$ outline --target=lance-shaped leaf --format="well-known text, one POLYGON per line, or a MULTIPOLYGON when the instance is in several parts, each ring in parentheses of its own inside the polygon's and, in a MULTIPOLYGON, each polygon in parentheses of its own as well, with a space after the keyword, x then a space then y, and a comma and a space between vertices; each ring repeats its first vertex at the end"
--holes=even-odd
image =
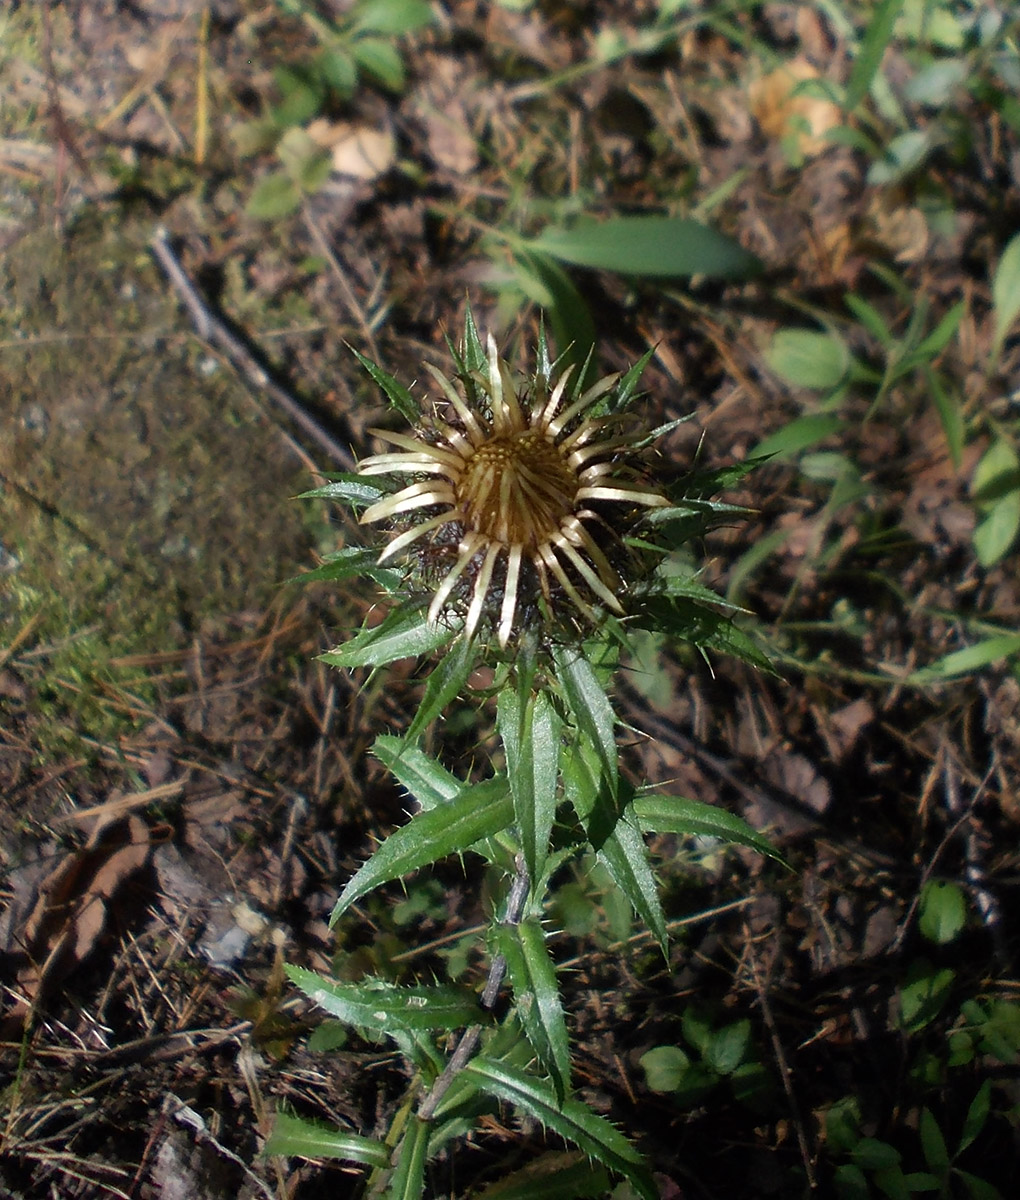
POLYGON ((384 665, 397 659, 429 653, 451 641, 458 633, 457 629, 444 624, 429 623, 419 607, 401 607, 393 609, 378 626, 363 629, 344 644, 319 656, 320 660, 335 666, 349 668, 384 665))
POLYGON ((402 786, 416 799, 423 810, 431 809, 455 797, 464 787, 463 782, 418 747, 397 736, 381 734, 373 744, 373 753, 391 772, 402 786))
POLYGON ((292 578, 289 582, 307 583, 321 581, 336 582, 355 577, 369 578, 392 593, 401 583, 403 572, 391 567, 380 567, 377 563, 378 555, 375 551, 357 547, 345 547, 327 557, 319 567, 292 578))
POLYGON ((412 1117, 394 1153, 394 1170, 385 1192, 386 1200, 420 1200, 424 1194, 424 1170, 429 1140, 430 1124, 416 1117, 412 1117))
POLYGON ((633 802, 633 811, 642 830, 647 833, 670 833, 683 835, 715 837, 726 842, 747 846, 782 863, 783 858, 767 839, 763 837, 738 816, 709 804, 682 797, 659 794, 639 795, 633 802))
POLYGON ((380 1141, 334 1128, 284 1113, 277 1113, 273 1127, 263 1152, 268 1155, 278 1154, 316 1159, 340 1159, 375 1167, 387 1167, 390 1161, 390 1149, 380 1141))
POLYGON ((412 425, 416 424, 421 415, 420 407, 408 390, 395 379, 354 348, 349 346, 358 361, 384 393, 394 408, 412 425))
POLYGON ((522 696, 517 689, 507 686, 500 694, 497 705, 497 727, 506 752, 507 770, 517 825, 530 878, 535 881, 542 876, 555 814, 561 723, 546 693, 522 696))
POLYGON ((668 958, 668 936, 657 885, 650 866, 647 848, 641 835, 630 822, 633 812, 628 808, 598 852, 598 859, 606 867, 616 884, 630 902, 638 916, 655 936, 664 956, 668 958))
POLYGON ((542 1155, 522 1168, 502 1177, 477 1194, 477 1200, 600 1200, 611 1193, 611 1186, 607 1172, 578 1152, 565 1152, 553 1151, 542 1155))
POLYGON ((383 497, 389 489, 375 477, 349 473, 336 473, 331 476, 331 482, 312 490, 299 494, 296 499, 325 499, 345 502, 353 507, 370 505, 383 497))
POLYGON ((568 1099, 560 1106, 553 1088, 549 1084, 503 1062, 480 1055, 466 1065, 463 1072, 478 1088, 513 1105, 579 1148, 613 1172, 625 1177, 644 1200, 659 1200, 659 1190, 640 1155, 615 1127, 578 1100, 568 1099))
POLYGON ((286 966, 288 978, 310 999, 335 1017, 350 1025, 384 1034, 413 1033, 438 1029, 452 1030, 483 1021, 486 1016, 473 995, 453 986, 426 986, 402 987, 377 979, 355 984, 342 984, 301 968, 286 966))
POLYGON ((570 1085, 570 1048, 563 1009, 557 988, 556 970, 549 953, 540 923, 535 918, 529 918, 514 926, 502 925, 497 930, 497 946, 506 961, 515 998, 517 1012, 526 1035, 540 1063, 552 1078, 558 1102, 562 1105, 570 1085))
POLYGON ((460 694, 475 665, 476 653, 472 642, 465 638, 440 660, 430 673, 416 714, 405 736, 408 741, 414 741, 423 733, 427 725, 442 712, 444 708, 460 694))
POLYGON ((418 813, 408 823, 391 834, 350 880, 335 905, 330 921, 331 927, 349 906, 375 888, 449 855, 462 852, 481 840, 492 837, 510 825, 513 819, 513 807, 505 779, 494 779, 480 784, 467 786, 457 798, 431 810, 418 813))
POLYGON ((577 727, 589 740, 597 752, 602 772, 614 797, 618 787, 618 760, 614 726, 615 718, 611 705, 591 663, 582 652, 557 646, 553 651, 558 680, 577 727))

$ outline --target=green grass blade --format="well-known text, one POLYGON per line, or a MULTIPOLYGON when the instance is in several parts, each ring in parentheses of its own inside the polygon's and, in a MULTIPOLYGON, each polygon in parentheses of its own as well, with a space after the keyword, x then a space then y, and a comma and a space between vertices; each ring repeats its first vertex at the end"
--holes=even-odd
POLYGON ((560 1106, 550 1085, 502 1062, 480 1056, 468 1063, 463 1072, 482 1090, 513 1105, 585 1152, 610 1170, 625 1177, 633 1186, 642 1200, 659 1200, 659 1191, 640 1155, 615 1127, 580 1101, 568 1099, 560 1106))
POLYGON ((529 1042, 542 1066, 552 1078, 558 1103, 562 1105, 570 1085, 570 1048, 564 1013, 557 987, 556 970, 549 953, 540 923, 531 917, 516 926, 500 926, 497 932, 497 945, 506 960, 516 1002, 517 1013, 529 1042))
POLYGON ((429 811, 421 812, 387 838, 349 881, 335 905, 330 921, 331 927, 348 907, 373 889, 442 858, 471 848, 475 843, 498 834, 513 822, 513 806, 505 780, 499 779, 466 787, 457 798, 429 811))
POLYGON ((385 1200, 422 1200, 424 1193, 424 1172, 430 1129, 430 1124, 413 1117, 394 1153, 394 1170, 384 1193, 385 1200))
POLYGON ((313 1159, 340 1159, 378 1168, 388 1167, 390 1160, 390 1151, 381 1141, 346 1132, 281 1112, 276 1114, 272 1131, 262 1152, 267 1155, 298 1156, 313 1159))
POLYGON ((903 5, 903 0, 882 0, 868 19, 867 29, 854 62, 847 88, 844 103, 847 112, 854 110, 866 96, 879 69, 886 49, 892 37, 893 29, 903 5))

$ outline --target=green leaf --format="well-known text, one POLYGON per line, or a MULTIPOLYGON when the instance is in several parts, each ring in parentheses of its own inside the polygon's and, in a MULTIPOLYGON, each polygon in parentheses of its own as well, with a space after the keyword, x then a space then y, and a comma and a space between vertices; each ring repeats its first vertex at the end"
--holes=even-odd
POLYGON ((997 358, 1001 352, 1002 346, 1020 311, 1020 234, 1016 234, 1006 247, 995 273, 992 284, 994 327, 993 357, 997 358))
POLYGON ((930 941, 943 946, 954 940, 963 928, 966 920, 966 902, 963 891, 955 884, 938 881, 931 881, 925 885, 921 895, 919 917, 919 927, 922 935, 930 941))
POLYGON ((482 1090, 513 1105, 579 1148, 609 1169, 623 1176, 634 1186, 642 1200, 658 1200, 659 1190, 640 1155, 615 1127, 580 1101, 567 1098, 561 1107, 551 1086, 505 1063, 479 1056, 467 1064, 463 1073, 482 1090))
POLYGON ((348 51, 339 45, 334 45, 320 53, 316 60, 319 73, 322 79, 343 99, 350 99, 356 89, 358 74, 357 65, 348 51))
POLYGON ((380 735, 373 744, 373 753, 388 768, 398 781, 417 801, 423 810, 429 810, 455 798, 464 788, 464 783, 418 747, 408 744, 404 739, 391 735, 380 735))
POLYGON ((882 0, 868 18, 865 35, 857 52, 845 95, 844 108, 849 112, 856 108, 866 96, 879 69, 886 49, 892 37, 894 27, 904 0, 882 0))
POLYGON ((853 1152, 853 1157, 860 1166, 867 1170, 885 1170, 898 1166, 901 1160, 901 1155, 893 1146, 874 1138, 862 1138, 858 1143, 853 1152))
POLYGON ((954 469, 959 470, 962 460, 965 431, 963 412, 957 396, 948 393, 938 373, 933 371, 927 373, 927 380, 933 401, 939 416, 954 469))
POLYGON ((410 1121, 394 1153, 394 1170, 389 1180, 385 1194, 386 1200, 422 1200, 424 1193, 424 1172, 431 1125, 415 1116, 410 1121))
POLYGON ((438 807, 419 813, 389 836, 350 880, 337 901, 330 919, 330 926, 358 899, 383 883, 393 880, 449 855, 464 851, 480 841, 504 830, 513 821, 513 807, 505 779, 496 779, 475 785, 468 785, 460 795, 438 807))
POLYGON ((738 627, 730 616, 715 611, 683 597, 662 597, 654 596, 647 599, 632 619, 637 628, 646 628, 689 642, 704 651, 712 650, 731 655, 771 675, 776 673, 770 661, 748 634, 738 627))
POLYGON ((280 104, 273 106, 272 115, 275 122, 282 127, 299 127, 304 125, 320 111, 325 97, 323 82, 309 65, 280 65, 273 69, 274 79, 283 98, 280 104))
POLYGON ((553 648, 553 657, 559 682, 577 728, 587 736, 597 753, 603 774, 612 796, 616 795, 618 788, 618 757, 615 736, 615 716, 609 701, 591 663, 582 651, 558 646, 553 648))
POLYGON ((405 735, 407 741, 414 741, 423 733, 427 725, 443 711, 449 703, 459 696, 475 665, 476 655, 474 643, 466 638, 460 640, 451 651, 444 655, 430 673, 417 711, 405 735))
POLYGON ((975 1096, 966 1114, 956 1155, 958 1156, 972 1144, 983 1130, 990 1113, 991 1089, 991 1079, 986 1079, 975 1096))
MULTIPOLYGON (((587 303, 564 269, 550 256, 532 251, 519 250, 515 255, 519 281, 526 294, 547 310, 556 345, 567 363, 573 363, 579 368, 586 362, 597 338, 596 328, 587 303)), ((586 384, 594 381, 585 379, 586 384)))
POLYGON ((555 814, 561 730, 562 724, 546 693, 523 697, 510 685, 500 692, 497 704, 497 727, 506 752, 507 772, 514 803, 514 812, 528 871, 532 880, 539 880, 543 871, 555 814))
POLYGON ((719 1075, 727 1076, 732 1074, 744 1059, 750 1041, 750 1022, 746 1019, 741 1019, 713 1032, 707 1043, 704 1053, 707 1065, 719 1075))
POLYGON ((640 833, 627 819, 632 814, 629 809, 616 823, 612 831, 598 849, 598 858, 649 930, 655 937, 664 956, 668 958, 668 936, 658 888, 649 864, 647 848, 640 833))
POLYGON ((247 214, 258 219, 271 220, 293 213, 300 205, 302 199, 300 189, 285 171, 275 171, 264 178, 256 185, 245 207, 247 214))
POLYGON ((526 1036, 540 1063, 552 1078, 558 1102, 561 1106, 570 1087, 570 1049, 564 1014, 557 987, 556 970, 549 953, 540 923, 535 918, 529 918, 514 926, 501 925, 497 930, 497 946, 506 961, 515 998, 517 1012, 526 1036))
POLYGON ((322 581, 337 582, 350 578, 363 577, 371 579, 392 592, 399 584, 403 574, 396 569, 377 566, 378 553, 358 547, 346 547, 330 555, 319 567, 292 578, 291 582, 305 583, 322 581))
POLYGON ((970 1200, 1002 1200, 1002 1193, 993 1185, 987 1181, 968 1172, 955 1168, 954 1175, 963 1182, 970 1200))
POLYGON ((975 471, 971 486, 975 502, 986 515, 975 531, 973 540, 982 566, 990 566, 999 561, 1012 545, 1020 528, 1020 461, 1014 448, 1005 438, 998 438, 984 454, 975 471))
POLYGON ((359 37, 350 44, 350 50, 359 66, 386 88, 395 93, 400 93, 404 88, 406 80, 402 59, 395 46, 390 42, 374 37, 359 37))
POLYGON ((690 1067, 690 1058, 683 1050, 676 1046, 663 1045, 652 1048, 640 1057, 639 1062, 645 1072, 647 1085, 652 1092, 667 1093, 676 1091, 683 1085, 683 1079, 690 1067))
POLYGON ((943 1135, 931 1111, 926 1107, 920 1112, 919 1131, 925 1161, 930 1170, 937 1176, 944 1177, 950 1167, 950 1158, 943 1135))
POLYGON ((934 663, 907 676, 906 683, 914 685, 924 685, 966 675, 974 674, 986 667, 1020 652, 1020 634, 1005 634, 988 638, 964 649, 950 653, 934 663))
POLYGON ((841 417, 830 413, 820 413, 800 417, 768 436, 753 449, 752 454, 759 457, 789 458, 843 430, 844 423, 841 417))
POLYGON ((353 29, 385 35, 399 36, 431 24, 434 18, 431 5, 425 0, 364 0, 353 8, 350 15, 353 29))
POLYGON ((954 972, 947 968, 937 970, 928 963, 922 960, 909 967, 907 980, 900 990, 900 1028, 909 1033, 919 1032, 934 1020, 945 1007, 955 978, 954 972))
POLYGON ((765 357, 772 370, 790 385, 821 391, 831 391, 840 385, 848 375, 852 361, 848 348, 836 334, 800 329, 781 329, 775 335, 765 357))
POLYGON ((392 406, 413 426, 421 419, 421 409, 408 390, 393 377, 383 370, 353 347, 348 346, 358 361, 384 393, 392 406))
POLYGON ((299 494, 296 499, 328 499, 349 503, 352 507, 369 505, 386 494, 386 489, 380 486, 379 482, 375 477, 348 473, 336 473, 326 485, 299 494))
POLYGON ((381 1141, 346 1132, 281 1112, 276 1114, 272 1131, 262 1152, 267 1155, 298 1156, 313 1159, 340 1159, 380 1168, 388 1167, 390 1160, 390 1150, 381 1141))
POLYGON ((600 222, 585 217, 569 228, 548 227, 538 238, 527 244, 527 248, 579 266, 613 271, 628 275, 657 278, 673 278, 700 275, 732 279, 750 277, 762 269, 759 261, 732 240, 693 220, 661 216, 619 216, 600 222))
POLYGON ((781 855, 766 838, 757 833, 740 817, 709 804, 681 797, 662 794, 638 795, 632 805, 641 829, 647 833, 670 833, 685 836, 705 836, 717 838, 728 843, 744 845, 786 865, 781 855))
POLYGON ((344 644, 318 656, 320 660, 332 665, 347 668, 384 665, 397 659, 429 653, 451 641, 460 631, 447 625, 429 623, 418 607, 400 607, 391 611, 379 625, 371 628, 364 628, 344 644))
POLYGON ((428 986, 401 987, 377 978, 358 984, 341 984, 304 969, 288 965, 285 969, 289 978, 308 998, 338 1019, 355 1027, 386 1034, 397 1032, 412 1033, 439 1029, 452 1030, 483 1021, 487 1014, 480 1008, 474 995, 452 986, 428 986))

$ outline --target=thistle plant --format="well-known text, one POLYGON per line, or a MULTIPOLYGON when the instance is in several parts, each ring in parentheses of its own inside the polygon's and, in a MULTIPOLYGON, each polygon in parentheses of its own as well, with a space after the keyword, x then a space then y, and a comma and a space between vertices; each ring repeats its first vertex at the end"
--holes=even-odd
POLYGON ((720 472, 692 472, 671 486, 655 484, 654 446, 674 425, 644 431, 632 411, 648 354, 628 371, 585 385, 589 370, 553 362, 542 331, 531 373, 519 374, 501 357, 491 336, 484 345, 469 310, 451 378, 431 365, 435 399, 421 406, 398 381, 355 351, 405 427, 372 431, 388 448, 307 495, 348 504, 369 532, 389 526, 382 548, 345 547, 313 573, 319 579, 369 578, 384 593, 388 614, 322 657, 340 669, 381 668, 399 658, 421 656, 429 665, 419 709, 404 734, 378 736, 373 751, 412 798, 415 814, 378 846, 343 889, 331 916, 334 926, 369 892, 451 855, 479 855, 500 885, 486 940, 488 975, 459 984, 403 986, 378 978, 350 984, 291 967, 291 980, 333 1018, 369 1037, 385 1037, 407 1058, 410 1084, 384 1139, 333 1129, 281 1113, 268 1151, 343 1159, 368 1167, 370 1195, 422 1197, 427 1163, 501 1105, 509 1105, 577 1148, 574 1157, 549 1156, 520 1177, 501 1180, 500 1196, 529 1195, 540 1176, 545 1196, 595 1195, 619 1175, 648 1200, 659 1193, 635 1145, 571 1091, 571 1044, 549 938, 549 905, 569 863, 598 863, 668 957, 667 925, 644 835, 654 833, 709 837, 775 853, 744 821, 715 807, 633 782, 620 767, 610 683, 637 629, 692 643, 702 654, 726 653, 769 666, 725 602, 700 581, 686 547, 705 530, 741 511, 714 498, 751 465, 720 472), (461 778, 421 744, 428 727, 470 689, 471 674, 482 664, 491 668, 491 684, 473 698, 492 716, 499 745, 492 767, 461 778))

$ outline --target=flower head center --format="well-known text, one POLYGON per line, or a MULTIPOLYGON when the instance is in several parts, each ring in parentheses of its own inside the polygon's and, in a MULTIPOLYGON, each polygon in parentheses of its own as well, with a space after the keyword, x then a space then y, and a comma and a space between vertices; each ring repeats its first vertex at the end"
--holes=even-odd
POLYGON ((477 447, 465 464, 455 489, 457 507, 463 515, 466 527, 494 541, 534 549, 559 531, 564 518, 573 511, 579 482, 575 473, 569 468, 556 444, 541 432, 528 431, 517 434, 490 438, 477 447))

